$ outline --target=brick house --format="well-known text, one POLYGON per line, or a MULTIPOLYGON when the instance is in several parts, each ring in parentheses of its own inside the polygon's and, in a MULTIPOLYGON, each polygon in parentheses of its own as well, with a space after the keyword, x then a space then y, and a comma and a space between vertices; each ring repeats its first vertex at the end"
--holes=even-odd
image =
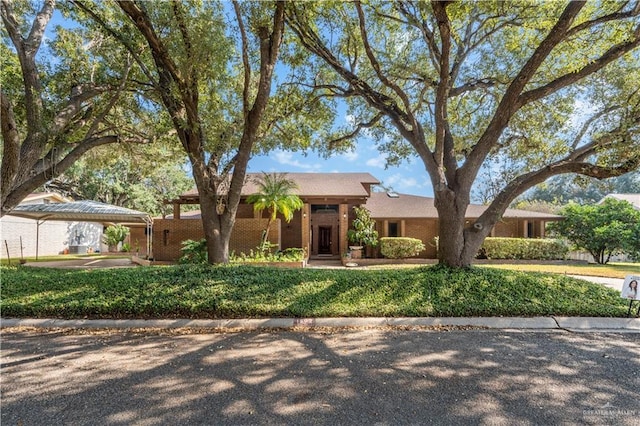
MULTIPOLYGON (((380 236, 404 236, 421 239, 427 248, 419 257, 436 258, 433 240, 437 233, 438 216, 432 198, 403 194, 375 192, 371 189, 381 182, 369 173, 287 173, 287 177, 298 184, 297 195, 304 201, 304 207, 295 213, 293 219, 288 223, 281 219, 272 226, 269 239, 283 249, 295 247, 305 248, 310 258, 339 258, 341 254, 348 251, 347 231, 354 217, 353 206, 363 206, 370 210, 380 236)), ((198 191, 190 191, 173 200, 174 214, 163 219, 155 218, 153 226, 153 255, 156 260, 176 260, 180 255, 181 242, 188 239, 200 239, 204 237, 199 211, 183 212, 181 206, 198 203, 198 191)), ((230 243, 230 252, 247 252, 257 246, 267 222, 267 212, 255 213, 252 205, 245 203, 246 197, 258 191, 254 181, 261 174, 249 174, 242 192, 242 200, 238 209, 236 223, 230 243)), ((544 238, 545 221, 558 220, 559 216, 541 213, 509 209, 502 220, 492 232, 493 236, 544 238)), ((132 247, 145 238, 144 229, 132 227, 130 238, 132 247)), ((470 221, 478 217, 484 210, 486 206, 470 205, 467 213, 470 221)))

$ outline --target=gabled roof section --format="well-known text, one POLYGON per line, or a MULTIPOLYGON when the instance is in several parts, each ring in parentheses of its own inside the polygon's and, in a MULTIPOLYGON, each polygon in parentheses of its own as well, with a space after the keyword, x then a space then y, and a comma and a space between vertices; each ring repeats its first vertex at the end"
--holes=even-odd
MULTIPOLYGON (((384 192, 373 192, 364 206, 371 212, 371 217, 377 219, 438 219, 438 213, 435 207, 433 198, 397 193, 397 197, 384 192)), ((562 217, 551 214, 515 209, 507 209, 502 218, 540 219, 547 220, 558 220, 562 217)), ((466 218, 477 218, 486 210, 487 206, 472 204, 467 209, 466 218)))
POLYGON ((31 204, 19 205, 6 215, 8 215, 37 220, 51 220, 74 221, 109 223, 146 222, 151 221, 150 216, 146 213, 121 207, 87 200, 65 203, 35 204, 31 204))
POLYGON ((636 210, 640 210, 640 193, 636 194, 632 193, 628 193, 626 194, 609 194, 604 197, 600 202, 601 203, 607 198, 613 198, 619 200, 626 201, 632 204, 636 210))
POLYGON ((32 193, 25 197, 20 204, 29 204, 41 201, 45 202, 64 203, 72 202, 73 200, 69 198, 65 197, 58 193, 54 192, 35 192, 37 193, 32 193))
MULTIPOLYGON (((283 173, 285 177, 294 181, 298 185, 298 189, 293 192, 302 197, 324 197, 328 198, 335 197, 355 197, 357 198, 368 197, 370 193, 370 186, 380 184, 379 180, 368 173, 283 173)), ((262 173, 249 173, 242 191, 242 196, 248 196, 259 191, 255 181, 263 175, 262 173)), ((180 199, 197 199, 198 195, 197 190, 192 190, 181 195, 180 199)))

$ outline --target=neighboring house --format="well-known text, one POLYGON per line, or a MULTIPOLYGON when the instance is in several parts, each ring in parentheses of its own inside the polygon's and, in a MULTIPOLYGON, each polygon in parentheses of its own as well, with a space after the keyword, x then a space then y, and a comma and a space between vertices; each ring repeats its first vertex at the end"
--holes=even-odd
MULTIPOLYGON (((41 221, 8 215, 5 215, 0 221, 0 258, 7 258, 8 254, 13 260, 22 256, 27 257, 53 255, 60 254, 74 246, 90 247, 96 251, 100 251, 103 225, 97 223, 73 221, 41 221)), ((39 204, 68 203, 73 201, 56 193, 32 193, 24 199, 20 206, 39 204)))
MULTIPOLYGON (((294 214, 293 219, 288 223, 281 219, 272 229, 268 238, 282 249, 297 247, 305 248, 311 258, 326 257, 337 257, 348 251, 347 232, 354 217, 353 206, 363 206, 370 210, 380 236, 404 236, 421 239, 427 248, 420 256, 428 258, 436 258, 434 239, 437 235, 438 215, 431 198, 396 193, 373 192, 372 187, 381 183, 369 173, 287 173, 286 177, 296 182, 298 186, 297 194, 304 201, 304 207, 294 214)), ((191 191, 172 201, 175 213, 165 219, 154 218, 153 231, 153 254, 156 260, 176 260, 180 255, 181 244, 183 240, 204 238, 199 211, 181 212, 181 206, 187 204, 199 204, 197 191, 191 191)), ((254 180, 261 174, 249 174, 242 192, 242 201, 238 208, 236 223, 230 243, 230 250, 237 253, 246 252, 258 246, 262 231, 266 226, 266 211, 262 215, 253 211, 253 206, 245 203, 246 197, 258 191, 254 180)), ((506 237, 544 237, 546 221, 561 220, 560 216, 542 213, 511 209, 506 211, 502 221, 492 230, 492 235, 506 237)), ((477 218, 487 207, 479 205, 470 205, 467 214, 470 221, 477 218)), ((144 239, 144 229, 132 227, 130 239, 134 241, 144 239)))
POLYGON ((613 198, 619 200, 626 201, 630 203, 634 206, 635 209, 640 210, 640 194, 618 194, 612 193, 614 194, 609 194, 604 197, 599 203, 601 203, 607 198, 613 198))

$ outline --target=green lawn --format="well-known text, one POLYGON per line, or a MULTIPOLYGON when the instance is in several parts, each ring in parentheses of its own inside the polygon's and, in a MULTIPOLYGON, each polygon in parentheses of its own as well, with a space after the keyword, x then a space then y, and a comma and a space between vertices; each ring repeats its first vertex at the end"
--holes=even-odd
POLYGON ((234 266, 214 267, 192 266, 147 267, 82 271, 24 267, 2 267, 2 295, 0 306, 3 317, 118 318, 173 318, 292 317, 369 316, 528 316, 551 315, 582 316, 626 316, 627 305, 617 291, 560 275, 511 271, 488 268, 454 271, 438 267, 423 267, 393 270, 352 270, 284 269, 255 266, 234 266))

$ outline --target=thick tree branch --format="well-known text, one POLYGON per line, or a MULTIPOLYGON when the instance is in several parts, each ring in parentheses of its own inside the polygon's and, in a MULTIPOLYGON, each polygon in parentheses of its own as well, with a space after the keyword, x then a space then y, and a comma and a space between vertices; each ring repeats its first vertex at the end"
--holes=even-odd
POLYGON ((1 214, 3 216, 17 206, 33 189, 43 185, 51 178, 54 172, 61 173, 65 171, 84 154, 91 149, 103 145, 117 142, 117 136, 106 136, 82 141, 63 158, 57 162, 50 162, 44 167, 42 171, 31 176, 16 187, 4 198, 4 193, 1 214))
POLYGON ((636 169, 640 166, 640 156, 636 156, 619 165, 612 167, 601 166, 586 162, 561 160, 542 169, 525 174, 519 176, 508 184, 495 198, 482 215, 478 218, 476 222, 482 225, 482 229, 495 225, 509 205, 517 197, 527 190, 543 182, 553 176, 562 174, 573 173, 598 179, 603 179, 620 176, 636 169))
POLYGON ((406 94, 399 86, 389 79, 386 76, 382 70, 369 42, 364 13, 360 1, 358 0, 354 2, 354 3, 358 16, 360 33, 362 38, 362 42, 365 50, 366 55, 371 65, 379 79, 384 85, 392 90, 401 100, 404 106, 405 113, 410 120, 409 124, 414 128, 416 125, 416 121, 411 112, 411 106, 408 98, 406 94))
POLYGON ((576 16, 585 5, 585 1, 573 1, 568 4, 545 38, 538 46, 520 70, 506 90, 494 114, 492 119, 469 155, 464 165, 459 169, 458 173, 464 181, 462 185, 466 188, 470 188, 487 155, 495 145, 510 119, 523 104, 519 100, 522 91, 551 52, 565 37, 576 16))
POLYGON ((0 4, 0 13, 6 29, 17 51, 21 67, 24 87, 26 114, 28 128, 27 145, 31 145, 31 139, 37 139, 42 130, 42 116, 43 112, 42 89, 35 61, 36 54, 41 44, 45 29, 52 16, 55 4, 55 0, 46 0, 37 14, 26 39, 20 34, 20 27, 12 9, 11 4, 8 0, 3 0, 0 4))
POLYGON ((20 145, 20 141, 12 105, 4 92, 0 90, 0 117, 1 131, 3 142, 1 166, 0 167, 0 194, 7 194, 12 186, 18 171, 19 165, 20 145))
POLYGON ((341 144, 342 142, 354 139, 357 135, 358 136, 363 129, 370 128, 377 124, 384 116, 384 114, 379 112, 370 120, 365 122, 361 122, 356 125, 354 130, 344 135, 337 138, 331 140, 327 142, 327 144, 330 150, 341 144))
POLYGON ((327 47, 315 31, 310 26, 303 10, 293 3, 289 3, 287 18, 290 27, 294 32, 304 47, 321 58, 339 75, 345 80, 358 95, 362 97, 369 106, 387 115, 393 124, 404 138, 411 143, 430 170, 436 170, 437 167, 425 141, 422 127, 411 128, 407 125, 411 123, 410 118, 399 108, 394 100, 372 88, 368 83, 343 66, 327 47))
POLYGON ((629 2, 621 2, 618 11, 607 15, 602 16, 592 20, 583 22, 568 30, 567 37, 571 37, 580 32, 601 24, 612 21, 617 21, 638 16, 640 15, 640 2, 636 1, 631 9, 625 12, 622 12, 629 2))
POLYGON ((591 62, 576 72, 570 73, 557 78, 543 86, 528 91, 521 94, 518 99, 516 105, 520 107, 545 97, 586 77, 598 71, 618 58, 640 46, 640 25, 635 32, 635 38, 629 41, 613 46, 598 59, 591 62))
POLYGON ((179 69, 169 54, 164 44, 156 32, 150 19, 141 6, 135 1, 126 1, 118 0, 117 2, 122 10, 130 17, 135 25, 145 38, 152 52, 153 57, 157 67, 163 72, 169 73, 173 82, 183 89, 185 84, 180 75, 179 69))
POLYGON ((111 91, 113 88, 109 86, 96 86, 90 84, 74 86, 71 97, 66 104, 55 116, 52 120, 53 124, 49 130, 50 135, 54 136, 63 132, 72 120, 82 109, 83 104, 87 101, 100 95, 111 91))
POLYGON ((578 133, 571 143, 571 147, 575 150, 588 130, 594 122, 603 116, 611 112, 618 110, 623 107, 619 105, 614 105, 609 107, 608 107, 599 112, 595 114, 585 121, 578 133))
POLYGON ((250 102, 249 96, 251 81, 251 67, 248 54, 248 40, 239 4, 237 0, 232 0, 241 37, 243 72, 244 77, 243 92, 243 114, 245 121, 248 115, 250 102))
POLYGON ((92 19, 104 30, 116 40, 122 44, 132 56, 139 67, 148 80, 147 82, 141 82, 137 81, 135 82, 141 85, 149 85, 157 89, 157 83, 154 77, 140 56, 140 53, 135 49, 133 47, 129 39, 123 38, 123 33, 115 30, 110 26, 89 7, 85 5, 83 1, 79 0, 71 0, 71 4, 72 4, 78 7, 87 15, 92 19))
POLYGON ((246 169, 256 137, 261 122, 271 93, 272 80, 284 33, 285 19, 285 1, 276 1, 271 31, 266 27, 259 27, 257 31, 260 42, 260 73, 257 90, 252 106, 245 118, 243 132, 238 149, 228 193, 228 204, 236 207, 240 200, 242 187, 245 183, 246 169))
POLYGON ((407 22, 419 30, 423 38, 429 47, 428 51, 432 64, 437 71, 440 72, 441 53, 437 45, 434 33, 429 27, 425 19, 421 19, 417 14, 412 13, 409 9, 411 2, 405 1, 399 1, 394 3, 394 5, 399 12, 407 18, 407 22))
POLYGON ((438 1, 433 1, 432 6, 438 25, 441 42, 441 46, 439 81, 436 89, 435 110, 435 145, 434 156, 437 164, 443 166, 439 168, 441 175, 435 191, 444 190, 446 181, 452 190, 455 183, 455 174, 457 167, 455 157, 453 137, 450 130, 448 116, 448 100, 452 82, 450 72, 450 65, 452 44, 451 24, 446 9, 449 3, 438 1))

